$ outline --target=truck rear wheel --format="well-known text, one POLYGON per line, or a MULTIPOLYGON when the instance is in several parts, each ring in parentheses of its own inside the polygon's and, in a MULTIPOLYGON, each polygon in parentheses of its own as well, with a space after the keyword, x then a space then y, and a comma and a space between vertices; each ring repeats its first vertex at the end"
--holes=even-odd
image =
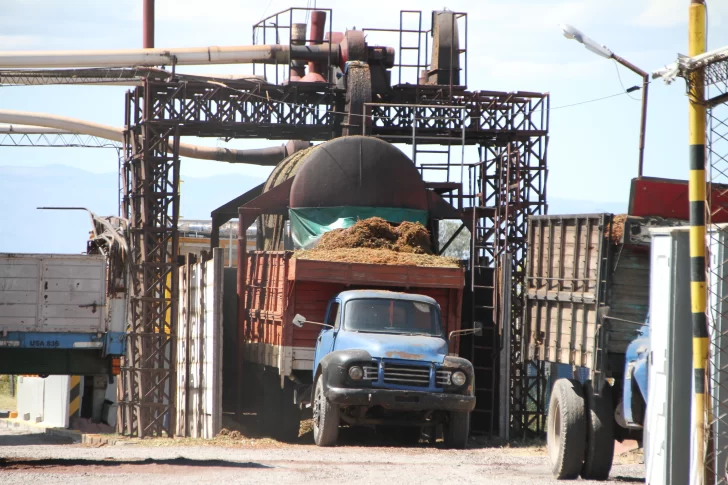
POLYGON ((595 396, 591 380, 584 383, 584 393, 586 404, 586 450, 584 462, 581 473, 582 478, 594 480, 607 480, 612 466, 614 451, 614 426, 612 394, 611 386, 605 383, 602 387, 601 396, 595 396))
POLYGON ((446 447, 462 449, 466 447, 469 435, 470 427, 470 412, 457 412, 453 411, 449 413, 449 419, 444 428, 444 442, 446 447))
POLYGON ((316 445, 321 446, 335 446, 338 436, 338 430, 340 419, 340 411, 338 405, 330 402, 324 394, 322 377, 319 377, 316 381, 314 393, 313 406, 313 421, 314 427, 313 432, 316 445))
POLYGON ((549 405, 547 435, 547 447, 553 475, 558 479, 572 479, 577 478, 582 470, 582 466, 584 459, 584 447, 586 440, 586 422, 583 390, 581 385, 578 381, 570 379, 558 379, 554 385, 549 405))

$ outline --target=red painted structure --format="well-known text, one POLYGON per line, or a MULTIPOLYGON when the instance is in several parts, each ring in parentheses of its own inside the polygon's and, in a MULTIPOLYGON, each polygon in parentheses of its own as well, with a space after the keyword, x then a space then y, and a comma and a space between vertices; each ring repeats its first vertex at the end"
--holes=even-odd
MULTIPOLYGON (((382 289, 427 295, 435 299, 441 307, 441 324, 446 333, 461 329, 461 306, 464 283, 464 268, 442 268, 356 263, 347 263, 294 259, 291 252, 272 251, 248 253, 245 268, 245 286, 239 290, 238 322, 245 342, 244 361, 278 368, 281 375, 290 375, 293 370, 312 370, 314 350, 321 326, 307 323, 301 329, 292 324, 293 317, 300 313, 312 322, 323 322, 329 300, 341 291, 352 289, 382 289)), ((451 342, 449 351, 456 354, 459 349, 459 340, 456 336, 451 342)))
MULTIPOLYGON (((680 180, 646 177, 632 180, 628 215, 637 216, 656 216, 689 221, 689 210, 688 181, 680 180)), ((712 184, 708 192, 711 213, 707 223, 723 223, 728 222, 728 186, 712 184)))

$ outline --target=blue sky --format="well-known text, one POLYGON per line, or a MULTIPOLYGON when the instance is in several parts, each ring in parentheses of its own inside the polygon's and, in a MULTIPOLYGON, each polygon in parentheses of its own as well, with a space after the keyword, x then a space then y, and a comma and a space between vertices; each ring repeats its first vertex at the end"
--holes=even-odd
MULTIPOLYGON (((648 72, 675 60, 677 54, 687 52, 687 0, 626 0, 592 1, 503 0, 471 2, 454 0, 446 5, 451 10, 469 12, 469 89, 550 92, 552 109, 622 92, 614 62, 600 58, 559 34, 558 23, 570 23, 648 72)), ((555 198, 627 203, 630 179, 636 175, 641 91, 607 100, 552 110, 549 149, 549 195, 555 198)), ((109 49, 141 47, 141 0, 90 1, 19 0, 4 3, 0 24, 0 50, 109 49)), ((304 7, 306 2, 280 0, 249 2, 238 0, 157 0, 156 46, 167 47, 250 44, 252 24, 261 17, 292 6, 304 7)), ((645 175, 685 179, 687 172, 687 103, 682 80, 668 87, 658 80, 650 85, 645 175)), ((119 126, 123 124, 125 87, 5 87, 0 90, 1 108, 52 113, 119 126)), ((43 167, 53 165, 65 165, 96 173, 115 172, 117 160, 114 150, 0 148, 0 166, 43 167)), ((426 13, 445 6, 441 0, 369 1, 334 8, 334 30, 379 26, 396 28, 400 9, 418 9, 426 13)), ((182 167, 183 179, 235 173, 253 178, 266 176, 268 169, 184 159, 182 167)), ((709 49, 728 44, 728 2, 709 1, 709 49)), ((281 144, 263 140, 236 140, 226 144, 218 139, 190 140, 190 142, 243 148, 281 144)), ((207 68, 187 68, 186 72, 249 72, 247 66, 214 66, 207 68)), ((638 76, 618 67, 625 88, 640 83, 638 76)), ((32 198, 41 194, 28 193, 22 196, 32 198)), ((333 6, 319 1, 319 7, 333 6)))

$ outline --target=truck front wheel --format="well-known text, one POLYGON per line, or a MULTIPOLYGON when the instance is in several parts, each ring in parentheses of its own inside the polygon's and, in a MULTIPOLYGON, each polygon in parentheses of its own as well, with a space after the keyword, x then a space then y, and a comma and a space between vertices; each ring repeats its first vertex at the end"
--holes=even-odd
POLYGON ((330 402, 324 394, 323 383, 320 375, 315 385, 313 404, 313 421, 314 427, 313 432, 316 445, 321 446, 335 446, 338 436, 338 428, 340 420, 340 411, 338 405, 330 402))
POLYGON ((444 428, 444 442, 446 447, 462 449, 466 447, 469 435, 470 425, 470 412, 457 412, 453 411, 449 413, 449 419, 444 428))
POLYGON ((611 386, 606 383, 602 386, 601 396, 595 395, 591 380, 584 383, 584 392, 586 404, 586 452, 583 467, 581 473, 582 478, 590 480, 607 480, 612 466, 614 451, 614 426, 612 394, 611 386))
POLYGON ((584 447, 586 440, 586 423, 584 397, 582 387, 578 381, 570 379, 558 379, 554 385, 551 396, 548 414, 547 439, 547 447, 553 475, 558 479, 573 479, 578 477, 582 469, 585 454, 584 447))

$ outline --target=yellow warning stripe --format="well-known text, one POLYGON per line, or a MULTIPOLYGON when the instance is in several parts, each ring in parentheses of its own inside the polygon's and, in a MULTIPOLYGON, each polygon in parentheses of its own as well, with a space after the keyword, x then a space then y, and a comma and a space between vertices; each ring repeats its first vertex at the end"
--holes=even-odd
POLYGON ((81 376, 70 376, 69 409, 69 416, 72 417, 77 416, 80 409, 81 399, 81 376))

